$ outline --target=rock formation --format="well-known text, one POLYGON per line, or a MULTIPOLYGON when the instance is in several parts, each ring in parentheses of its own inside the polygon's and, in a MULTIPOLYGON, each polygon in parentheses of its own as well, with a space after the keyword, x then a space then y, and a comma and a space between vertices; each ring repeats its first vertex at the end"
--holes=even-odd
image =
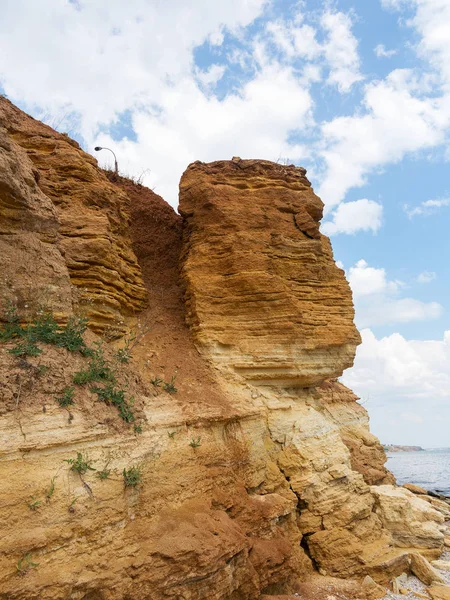
POLYGON ((90 330, 83 335, 90 355, 40 341, 40 355, 13 355, 15 338, 0 341, 0 600, 139 600, 143 599, 250 600, 309 589, 319 575, 331 586, 329 576, 354 579, 346 588, 355 597, 379 598, 379 584, 413 567, 427 571, 427 563, 410 557, 414 551, 437 559, 443 546, 446 508, 394 486, 379 441, 369 432, 367 413, 351 392, 335 379, 352 363, 359 336, 354 326, 351 293, 342 271, 334 263, 330 242, 318 230, 323 207, 300 168, 237 159, 189 166, 180 183, 180 217, 152 191, 118 177, 111 181, 75 143, 24 114, 0 98, 0 296, 3 307, 17 309, 23 327, 43 305, 62 323, 79 311, 89 319, 90 330), (100 356, 112 375, 115 394, 104 402, 94 385, 74 384, 74 374, 92 367, 92 356, 100 356), (119 419, 117 407, 122 397, 133 412, 131 423, 119 419), (73 388, 73 405, 56 401, 73 388), (134 467, 135 485, 125 476, 134 467), (110 341, 124 331, 121 341, 110 341))
POLYGON ((76 142, 29 117, 25 118, 22 112, 4 98, 0 98, 0 268, 4 283, 0 290, 0 308, 2 313, 7 301, 15 297, 21 310, 37 302, 52 308, 61 319, 66 319, 76 305, 81 305, 93 329, 100 332, 108 328, 112 335, 124 332, 123 318, 138 312, 145 307, 147 297, 129 237, 128 197, 109 182, 92 157, 81 150, 76 142))

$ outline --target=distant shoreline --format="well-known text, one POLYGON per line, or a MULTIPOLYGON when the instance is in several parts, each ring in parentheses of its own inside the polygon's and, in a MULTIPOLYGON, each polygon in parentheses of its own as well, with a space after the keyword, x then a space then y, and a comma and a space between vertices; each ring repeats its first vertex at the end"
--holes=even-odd
POLYGON ((425 451, 425 449, 420 446, 416 446, 396 445, 384 445, 383 447, 386 452, 408 452, 425 451))

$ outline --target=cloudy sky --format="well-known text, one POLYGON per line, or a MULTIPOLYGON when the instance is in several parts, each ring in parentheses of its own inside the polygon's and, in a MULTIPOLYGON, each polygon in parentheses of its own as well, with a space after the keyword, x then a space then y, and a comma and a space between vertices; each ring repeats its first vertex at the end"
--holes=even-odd
POLYGON ((354 293, 357 323, 364 337, 354 366, 342 379, 358 393, 371 415, 373 431, 385 442, 450 447, 450 324, 449 319, 450 181, 450 4, 449 0, 189 0, 2 0, 0 27, 0 92, 36 117, 76 138, 90 152, 95 144, 114 146, 122 170, 135 177, 143 174, 146 183, 176 207, 178 179, 188 163, 198 159, 208 161, 236 156, 293 162, 307 168, 309 178, 326 205, 323 231, 331 236, 337 260, 346 271, 354 293))

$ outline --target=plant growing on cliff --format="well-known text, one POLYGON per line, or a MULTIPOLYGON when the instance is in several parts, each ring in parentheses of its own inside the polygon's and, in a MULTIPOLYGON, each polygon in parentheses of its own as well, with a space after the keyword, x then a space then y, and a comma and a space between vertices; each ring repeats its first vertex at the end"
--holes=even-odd
POLYGON ((123 468, 123 473, 124 483, 125 487, 137 487, 141 483, 142 479, 142 466, 133 466, 127 469, 123 468))
POLYGON ((150 380, 153 386, 154 385, 155 387, 159 387, 163 381, 163 380, 158 377, 155 377, 150 380))
POLYGON ((18 574, 22 576, 26 574, 31 568, 34 568, 38 566, 38 563, 33 563, 31 553, 27 553, 18 561, 16 566, 17 572, 18 574))
POLYGON ((97 343, 95 349, 91 351, 89 364, 87 369, 76 372, 73 377, 73 382, 78 385, 81 385, 92 382, 115 382, 115 375, 107 363, 106 358, 105 360, 103 349, 100 343, 97 343))
POLYGON ((171 394, 173 394, 177 392, 178 391, 174 384, 175 382, 175 377, 177 376, 172 376, 170 382, 165 382, 163 386, 164 390, 171 394))
POLYGON ((78 352, 89 356, 90 352, 84 341, 82 336, 87 327, 87 319, 77 316, 71 316, 63 329, 59 326, 51 312, 41 308, 32 322, 24 327, 20 326, 20 319, 15 306, 9 303, 4 315, 5 323, 0 332, 0 341, 8 341, 15 338, 20 338, 24 340, 9 352, 18 356, 37 356, 41 351, 36 344, 39 342, 54 345, 65 348, 71 352, 78 352))
POLYGON ((195 439, 191 439, 190 443, 188 444, 193 448, 197 448, 201 446, 201 438, 199 435, 199 437, 195 439))
POLYGON ((47 489, 45 493, 46 497, 46 501, 49 502, 54 494, 55 490, 55 486, 56 476, 55 476, 51 479, 49 488, 47 489))
POLYGON ((17 310, 17 308, 12 302, 8 301, 6 309, 4 313, 4 323, 0 331, 0 341, 8 341, 16 337, 21 335, 20 319, 17 310))
POLYGON ((23 341, 17 343, 17 345, 7 351, 14 356, 21 358, 24 358, 30 356, 35 357, 42 353, 42 351, 30 338, 26 337, 23 341))
POLYGON ((66 408, 69 406, 74 404, 74 395, 75 389, 72 385, 72 387, 68 387, 64 388, 64 389, 61 396, 57 397, 56 399, 58 403, 62 408, 66 408))
POLYGON ((97 394, 98 398, 107 404, 111 404, 117 408, 120 416, 125 422, 130 423, 134 422, 135 418, 132 410, 133 398, 126 399, 124 390, 116 388, 112 382, 102 387, 92 387, 90 388, 92 392, 97 394))
POLYGON ((36 511, 39 507, 41 505, 41 501, 40 500, 36 500, 34 496, 32 496, 30 500, 27 503, 28 506, 31 511, 36 511))
POLYGON ((71 470, 77 472, 81 475, 85 474, 89 470, 95 471, 96 469, 91 466, 92 462, 87 456, 83 456, 83 454, 77 451, 77 458, 65 459, 64 461, 71 465, 71 470))
POLYGON ((128 363, 132 356, 131 349, 132 351, 133 343, 137 338, 137 335, 131 335, 125 339, 125 346, 117 350, 116 356, 119 361, 123 363, 128 363))

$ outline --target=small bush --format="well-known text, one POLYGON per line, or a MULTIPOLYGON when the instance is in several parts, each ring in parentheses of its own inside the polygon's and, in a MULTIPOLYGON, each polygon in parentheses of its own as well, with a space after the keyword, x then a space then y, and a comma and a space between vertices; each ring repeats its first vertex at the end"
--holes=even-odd
POLYGON ((100 471, 97 471, 96 475, 100 480, 104 480, 108 479, 111 473, 111 470, 105 467, 105 468, 100 471))
POLYGON ((88 319, 77 316, 70 317, 66 326, 59 335, 57 339, 57 345, 65 348, 71 352, 77 352, 77 351, 86 356, 90 355, 92 351, 87 347, 83 339, 82 334, 86 331, 88 323, 88 319))
POLYGON ((125 341, 125 346, 117 350, 116 356, 119 361, 123 363, 128 363, 132 356, 131 350, 132 344, 136 339, 136 335, 128 337, 125 341))
POLYGON ((197 448, 201 446, 201 437, 197 437, 199 438, 193 439, 191 440, 189 444, 192 448, 197 448))
POLYGON ((92 350, 90 361, 87 369, 76 372, 73 377, 73 382, 78 385, 81 385, 92 382, 105 382, 103 381, 115 382, 115 376, 104 357, 103 349, 100 343, 98 343, 96 349, 92 350))
POLYGON ((19 316, 17 312, 17 307, 10 302, 8 302, 4 315, 5 322, 0 331, 0 341, 8 341, 16 337, 20 336, 22 332, 22 328, 20 326, 20 320, 19 316))
POLYGON ((61 396, 56 398, 56 399, 58 403, 62 408, 66 408, 74 404, 74 396, 75 388, 73 387, 65 387, 61 396))
POLYGON ((170 382, 165 382, 163 387, 165 391, 166 391, 171 394, 173 394, 177 392, 178 391, 174 384, 175 380, 175 376, 172 376, 170 382))
POLYGON ((115 388, 114 384, 110 383, 102 387, 92 387, 90 388, 92 392, 97 394, 98 398, 107 404, 115 406, 118 410, 120 416, 125 422, 130 423, 134 422, 135 418, 132 409, 132 399, 129 401, 126 400, 124 390, 115 388))
POLYGON ((163 384, 163 380, 157 377, 156 377, 152 379, 151 378, 151 382, 155 387, 159 387, 162 382, 163 384))
POLYGON ((134 427, 134 432, 137 434, 142 434, 142 425, 135 424, 134 427))
POLYGON ((81 475, 85 474, 89 470, 95 471, 95 468, 91 467, 92 462, 86 457, 82 455, 82 453, 77 452, 77 457, 74 459, 65 459, 64 461, 71 465, 71 470, 78 472, 81 475))
POLYGON ((57 344, 59 336, 59 326, 50 312, 41 312, 35 319, 26 329, 26 333, 29 338, 36 342, 39 342, 51 344, 57 344))
POLYGON ((142 466, 133 466, 128 469, 123 468, 123 475, 125 487, 134 487, 138 486, 141 482, 142 478, 142 466))
POLYGON ((18 342, 16 346, 8 350, 9 353, 17 357, 24 358, 30 356, 35 357, 42 353, 42 350, 29 338, 27 338, 22 341, 18 342))

